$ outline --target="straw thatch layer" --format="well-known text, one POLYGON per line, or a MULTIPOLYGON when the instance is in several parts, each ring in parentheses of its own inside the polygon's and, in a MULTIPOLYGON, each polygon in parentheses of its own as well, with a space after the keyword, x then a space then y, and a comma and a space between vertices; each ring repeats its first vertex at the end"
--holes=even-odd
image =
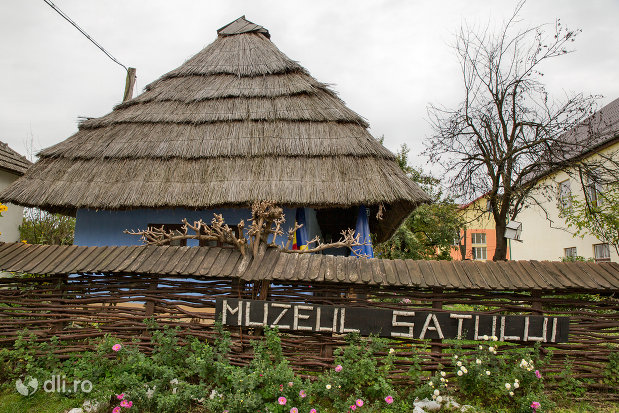
POLYGON ((169 100, 182 101, 188 103, 210 99, 232 97, 272 97, 301 94, 310 94, 318 92, 319 90, 330 91, 326 85, 318 82, 310 76, 303 73, 294 72, 290 73, 253 77, 242 77, 226 74, 206 76, 190 76, 161 79, 151 84, 142 95, 118 106, 119 108, 137 103, 143 103, 156 100, 162 101, 169 100))
POLYGON ((136 159, 80 160, 60 158, 46 158, 36 163, 25 177, 4 193, 5 197, 25 199, 36 198, 38 203, 78 208, 105 205, 107 209, 121 209, 125 207, 162 207, 172 205, 199 208, 206 206, 240 204, 247 205, 254 201, 266 199, 285 205, 299 204, 299 198, 307 206, 347 206, 365 204, 389 203, 409 197, 411 193, 421 198, 425 195, 411 180, 396 173, 398 166, 394 163, 374 158, 340 157, 314 158, 265 156, 247 159, 219 157, 208 161, 176 159, 136 159))
POLYGON ((230 74, 241 76, 259 76, 290 72, 300 72, 307 73, 305 69, 282 53, 271 41, 261 34, 255 33, 247 33, 239 35, 220 37, 200 52, 191 58, 180 67, 166 74, 162 78, 197 75, 230 74))
POLYGON ((198 124, 202 123, 246 120, 267 121, 304 121, 327 122, 332 121, 357 123, 367 127, 366 122, 354 112, 346 107, 341 100, 323 91, 310 95, 301 95, 281 96, 269 99, 261 98, 226 98, 187 103, 175 101, 157 101, 120 108, 103 117, 82 122, 81 128, 97 128, 106 126, 116 123, 153 123, 157 122, 198 124))
POLYGON ((348 207, 363 204, 376 211, 381 204, 386 208, 384 221, 370 220, 371 229, 382 239, 388 236, 415 206, 430 199, 398 167, 394 155, 372 138, 366 121, 352 110, 329 88, 311 77, 305 69, 279 51, 266 36, 265 29, 239 18, 214 42, 182 65, 148 86, 143 94, 119 105, 108 115, 82 123, 78 132, 69 139, 41 152, 40 159, 27 174, 0 195, 2 200, 72 214, 79 208, 109 209, 152 208, 185 208, 208 209, 219 206, 245 207, 258 200, 272 200, 285 206, 348 207))
POLYGON ((157 158, 178 157, 187 159, 241 156, 340 156, 344 155, 365 156, 373 156, 393 160, 393 154, 377 142, 364 127, 353 123, 344 124, 332 122, 245 122, 220 122, 197 125, 168 123, 135 123, 115 124, 105 128, 93 129, 83 129, 68 139, 41 152, 40 157, 90 158, 157 158))

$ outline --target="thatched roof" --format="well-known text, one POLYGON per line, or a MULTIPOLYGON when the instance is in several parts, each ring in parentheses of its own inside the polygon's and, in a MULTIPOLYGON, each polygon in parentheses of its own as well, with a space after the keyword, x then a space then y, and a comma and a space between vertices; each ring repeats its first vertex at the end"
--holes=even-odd
POLYGON ((1 200, 72 214, 78 208, 114 209, 183 207, 201 209, 225 206, 244 207, 258 200, 272 200, 283 206, 348 207, 363 204, 375 209, 382 203, 385 207, 384 219, 373 228, 383 239, 391 233, 416 205, 430 198, 398 168, 393 154, 377 142, 367 131, 368 123, 349 108, 326 85, 315 80, 303 67, 283 54, 270 40, 266 29, 241 18, 219 30, 217 39, 179 67, 147 86, 142 94, 115 107, 111 114, 82 122, 77 133, 66 140, 41 152, 40 159, 27 174, 0 195, 1 200))
POLYGON ((32 164, 29 160, 12 149, 5 142, 0 142, 0 169, 7 171, 13 174, 19 175, 23 175, 26 171, 32 164))

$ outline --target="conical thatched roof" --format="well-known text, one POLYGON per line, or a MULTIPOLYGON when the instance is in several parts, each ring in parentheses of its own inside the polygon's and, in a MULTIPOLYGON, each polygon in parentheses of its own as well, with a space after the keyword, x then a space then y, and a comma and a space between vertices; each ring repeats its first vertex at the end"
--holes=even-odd
POLYGON ((387 237, 417 204, 429 201, 429 197, 401 172, 392 153, 377 142, 367 131, 368 124, 340 100, 326 85, 315 80, 303 67, 283 54, 270 40, 266 29, 241 18, 219 30, 217 39, 182 65, 149 85, 141 95, 119 105, 103 117, 83 122, 74 136, 41 152, 40 158, 26 174, 0 195, 3 201, 72 214, 78 208, 113 209, 182 207, 201 209, 225 206, 245 207, 257 200, 273 200, 283 206, 348 207, 363 204, 375 211, 380 204, 385 205, 384 220, 373 225, 380 238, 387 237))

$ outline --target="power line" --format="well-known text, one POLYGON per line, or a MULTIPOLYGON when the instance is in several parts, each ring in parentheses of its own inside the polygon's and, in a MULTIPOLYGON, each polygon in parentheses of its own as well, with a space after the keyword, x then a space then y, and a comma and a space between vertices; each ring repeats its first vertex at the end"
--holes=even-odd
POLYGON ((51 0, 42 0, 46 3, 66 20, 78 30, 113 61, 124 68, 127 72, 128 71, 127 67, 121 63, 115 58, 98 43, 89 35, 61 10, 57 6, 53 4, 51 0))

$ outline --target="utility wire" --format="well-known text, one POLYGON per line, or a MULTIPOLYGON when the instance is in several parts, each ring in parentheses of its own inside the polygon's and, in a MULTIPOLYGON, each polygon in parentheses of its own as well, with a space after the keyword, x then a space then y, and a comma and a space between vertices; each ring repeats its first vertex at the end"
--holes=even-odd
POLYGON ((54 4, 53 4, 51 0, 42 0, 47 4, 78 30, 113 61, 124 68, 127 72, 128 71, 127 67, 121 63, 115 58, 98 43, 89 35, 61 10, 54 4))

